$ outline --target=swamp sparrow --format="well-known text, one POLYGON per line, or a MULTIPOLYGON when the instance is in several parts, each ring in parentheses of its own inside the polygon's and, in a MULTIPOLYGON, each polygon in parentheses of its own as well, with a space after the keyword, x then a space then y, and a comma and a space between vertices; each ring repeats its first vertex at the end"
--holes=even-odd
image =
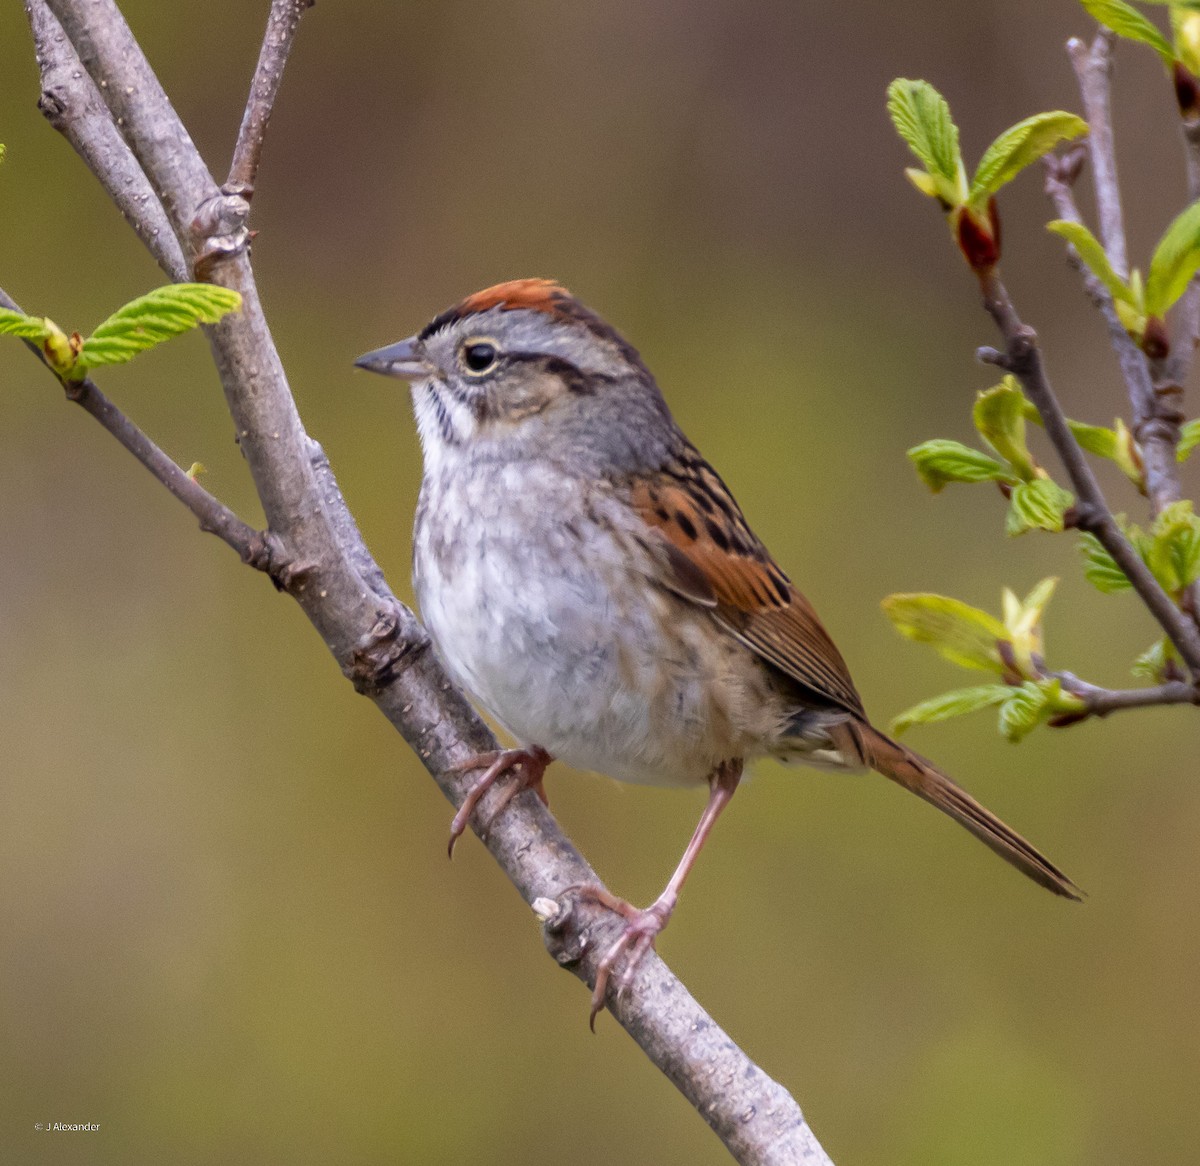
POLYGON ((449 673, 519 742, 519 748, 477 758, 467 767, 485 770, 453 821, 451 848, 484 791, 509 772, 512 790, 540 785, 551 758, 629 782, 710 787, 708 804, 677 869, 659 899, 641 911, 596 886, 581 890, 626 918, 624 933, 600 961, 592 1004, 594 1022, 616 962, 627 952, 619 989, 667 921, 708 832, 737 787, 745 761, 760 757, 853 769, 872 768, 941 809, 1035 882, 1068 899, 1080 897, 1073 881, 932 764, 871 726, 842 657, 809 604, 754 535, 725 484, 678 428, 653 378, 634 349, 614 329, 552 281, 524 278, 478 292, 432 320, 418 335, 360 357, 359 367, 410 381, 425 466, 414 532, 414 583, 422 615, 449 673))

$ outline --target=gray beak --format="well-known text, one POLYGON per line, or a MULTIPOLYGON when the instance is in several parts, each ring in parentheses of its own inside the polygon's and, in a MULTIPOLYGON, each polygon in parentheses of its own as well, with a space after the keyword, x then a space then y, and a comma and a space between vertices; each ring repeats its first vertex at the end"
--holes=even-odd
POLYGON ((423 379, 434 375, 434 369, 417 353, 415 336, 364 354, 355 361, 355 366, 384 375, 411 380, 423 379))

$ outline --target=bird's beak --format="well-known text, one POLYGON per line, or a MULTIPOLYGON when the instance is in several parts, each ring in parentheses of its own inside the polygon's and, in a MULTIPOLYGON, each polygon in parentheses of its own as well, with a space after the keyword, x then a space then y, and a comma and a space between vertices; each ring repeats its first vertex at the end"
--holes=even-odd
POLYGON ((433 376, 435 371, 419 354, 416 347, 416 337, 409 338, 364 354, 355 361, 355 366, 370 371, 402 379, 418 380, 433 376))

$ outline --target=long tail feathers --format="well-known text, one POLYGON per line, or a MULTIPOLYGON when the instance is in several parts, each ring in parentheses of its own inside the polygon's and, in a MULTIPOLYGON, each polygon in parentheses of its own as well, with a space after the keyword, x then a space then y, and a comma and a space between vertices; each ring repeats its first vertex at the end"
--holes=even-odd
POLYGON ((1077 901, 1082 899, 1083 893, 1074 882, 1029 843, 978 802, 930 762, 880 732, 866 722, 852 721, 836 727, 835 741, 843 755, 858 753, 863 763, 929 802, 958 822, 1005 860, 1039 884, 1056 894, 1077 901))

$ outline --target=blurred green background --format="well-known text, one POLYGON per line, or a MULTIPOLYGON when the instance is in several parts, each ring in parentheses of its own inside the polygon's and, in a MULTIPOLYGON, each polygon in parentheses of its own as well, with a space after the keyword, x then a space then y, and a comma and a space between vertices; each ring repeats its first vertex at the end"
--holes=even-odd
MULTIPOLYGON (((259 286, 308 428, 324 443, 370 545, 405 597, 419 454, 404 387, 351 371, 357 353, 405 335, 466 292, 511 276, 555 275, 624 331, 653 367, 682 425, 728 480, 758 531, 824 615, 878 721, 968 677, 892 632, 878 604, 892 590, 941 590, 996 611, 1000 589, 1062 574, 1047 633, 1051 663, 1116 686, 1155 630, 1135 601, 1090 590, 1070 538, 1004 539, 1002 501, 985 487, 928 496, 902 455, 931 435, 968 439, 971 395, 997 378, 971 355, 995 337, 937 215, 901 178, 908 159, 884 116, 884 87, 894 75, 928 77, 949 96, 972 161, 996 132, 1034 111, 1079 106, 1062 42, 1092 24, 1069 0, 818 4, 713 0, 581 4, 323 1, 306 17, 273 122, 254 206, 259 286)), ((355 695, 297 609, 208 536, 10 340, 0 350, 0 1150, 4 1162, 722 1163, 723 1148, 610 1019, 588 1034, 585 990, 547 961, 529 912, 472 838, 445 862, 449 807, 375 709, 355 695), (99 1121, 99 1133, 35 1134, 36 1121, 99 1121)), ((720 1024, 793 1092, 836 1162, 877 1165, 1194 1163, 1200 1122, 1198 718, 1176 709, 1127 714, 1008 746, 986 714, 911 736, 1091 892, 1081 908, 1038 891, 940 816, 883 781, 759 765, 701 861, 661 950, 720 1024)), ((84 168, 36 112, 37 76, 19 6, 0 9, 0 283, 27 308, 83 330, 161 278, 84 168)), ((128 0, 127 15, 214 171, 224 175, 268 5, 222 0, 199 6, 128 0)), ((1108 424, 1123 402, 1102 329, 1043 224, 1050 216, 1033 172, 1003 194, 1007 281, 1022 312, 1040 330, 1068 412, 1108 424)), ((205 462, 208 487, 256 522, 259 517, 203 341, 194 335, 102 376, 103 387, 181 463, 205 462)), ((615 890, 640 903, 658 892, 699 814, 704 795, 628 787, 559 769, 548 782, 555 813, 615 890)), ((1133 256, 1143 257, 1183 200, 1183 167, 1170 89, 1153 54, 1121 48, 1117 124, 1133 256)), ((1141 505, 1109 475, 1118 509, 1141 505)))

